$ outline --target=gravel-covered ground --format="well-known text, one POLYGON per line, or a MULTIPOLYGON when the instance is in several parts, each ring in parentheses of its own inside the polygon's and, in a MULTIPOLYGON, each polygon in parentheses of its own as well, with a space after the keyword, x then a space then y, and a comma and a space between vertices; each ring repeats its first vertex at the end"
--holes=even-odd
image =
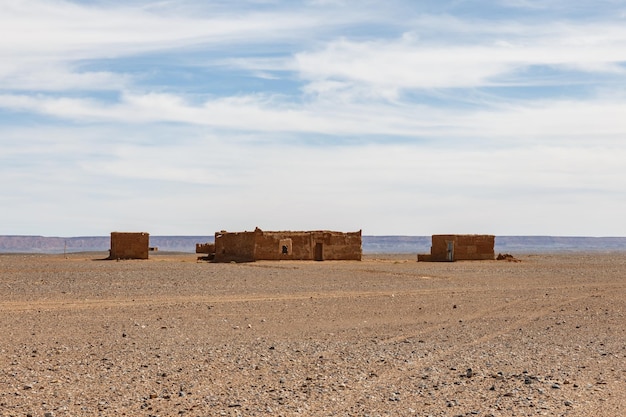
POLYGON ((626 416, 626 254, 583 254, 518 256, 521 262, 493 261, 418 264, 413 256, 370 256, 359 262, 261 262, 245 264, 214 264, 196 261, 195 255, 155 254, 147 261, 101 261, 105 254, 0 255, 0 416, 294 416, 626 416))

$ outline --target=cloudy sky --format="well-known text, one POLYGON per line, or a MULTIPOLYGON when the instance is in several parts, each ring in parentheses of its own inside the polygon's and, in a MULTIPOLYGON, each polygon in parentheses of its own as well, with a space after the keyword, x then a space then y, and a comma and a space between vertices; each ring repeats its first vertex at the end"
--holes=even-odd
POLYGON ((383 1, 353 0, 158 0, 0 0, 0 234, 63 236, 107 235, 111 231, 145 231, 155 235, 211 235, 216 231, 329 229, 347 231, 362 229, 366 235, 427 235, 435 233, 487 233, 499 235, 551 235, 626 236, 626 0, 387 0, 383 1))

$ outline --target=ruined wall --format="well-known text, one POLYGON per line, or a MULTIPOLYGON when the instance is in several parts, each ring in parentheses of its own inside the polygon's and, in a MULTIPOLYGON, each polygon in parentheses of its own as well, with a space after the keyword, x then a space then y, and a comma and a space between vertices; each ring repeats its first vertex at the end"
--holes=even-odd
POLYGON ((482 260, 491 260, 495 259, 494 247, 495 243, 495 236, 491 235, 433 235, 430 258, 431 261, 482 260))
POLYGON ((362 250, 361 231, 349 233, 326 231, 271 231, 267 232, 257 228, 254 232, 229 233, 225 232, 216 234, 216 262, 226 262, 233 261, 240 262, 256 260, 361 260, 362 250))
POLYGON ((142 232, 135 233, 133 232, 111 232, 111 245, 109 259, 148 259, 149 247, 149 234, 142 232))
POLYGON ((255 244, 257 231, 253 232, 220 232, 215 234, 215 262, 251 262, 255 260, 255 244))
POLYGON ((324 231, 322 232, 311 232, 312 236, 314 252, 314 259, 319 260, 361 260, 362 256, 362 240, 361 231, 345 233, 324 231), (322 259, 316 259, 320 256, 319 249, 319 245, 321 245, 321 255, 322 259))
POLYGON ((277 260, 281 259, 302 260, 361 260, 362 252, 362 246, 361 231, 348 233, 329 231, 307 231, 301 232, 286 231, 282 232, 263 232, 257 236, 256 260, 277 260))
POLYGON ((259 232, 256 237, 256 252, 255 254, 256 260, 312 260, 313 258, 311 247, 311 236, 309 232, 293 232, 289 231, 269 232, 259 230, 259 232))
POLYGON ((207 254, 214 254, 215 252, 215 244, 213 243, 196 243, 196 253, 207 254))

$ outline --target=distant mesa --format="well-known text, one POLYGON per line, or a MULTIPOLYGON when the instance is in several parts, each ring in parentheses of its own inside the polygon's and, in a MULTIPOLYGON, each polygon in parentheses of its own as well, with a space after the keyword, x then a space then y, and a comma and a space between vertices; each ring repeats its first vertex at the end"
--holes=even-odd
MULTIPOLYGON (((626 252, 626 237, 586 237, 554 236, 496 236, 494 249, 496 253, 521 254, 559 253, 570 252, 626 252)), ((30 235, 0 235, 0 253, 56 254, 86 252, 108 252, 110 248, 110 236, 51 237, 30 235)), ((362 235, 362 254, 405 254, 415 256, 415 254, 428 254, 432 245, 432 236, 385 235, 381 236, 362 235)), ((158 252, 173 252, 195 254, 197 242, 214 243, 214 235, 156 236, 149 234, 150 247, 158 248, 158 252)))

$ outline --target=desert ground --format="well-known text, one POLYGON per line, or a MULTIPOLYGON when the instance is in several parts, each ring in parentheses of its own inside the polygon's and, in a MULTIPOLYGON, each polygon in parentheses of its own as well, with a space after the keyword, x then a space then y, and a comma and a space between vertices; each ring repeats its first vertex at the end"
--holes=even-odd
POLYGON ((461 416, 625 416, 626 408, 626 253, 515 255, 521 262, 481 261, 447 263, 417 263, 414 255, 366 256, 362 262, 268 262, 221 264, 197 262, 194 254, 154 254, 146 261, 104 261, 101 252, 66 255, 0 255, 0 416, 461 416))

